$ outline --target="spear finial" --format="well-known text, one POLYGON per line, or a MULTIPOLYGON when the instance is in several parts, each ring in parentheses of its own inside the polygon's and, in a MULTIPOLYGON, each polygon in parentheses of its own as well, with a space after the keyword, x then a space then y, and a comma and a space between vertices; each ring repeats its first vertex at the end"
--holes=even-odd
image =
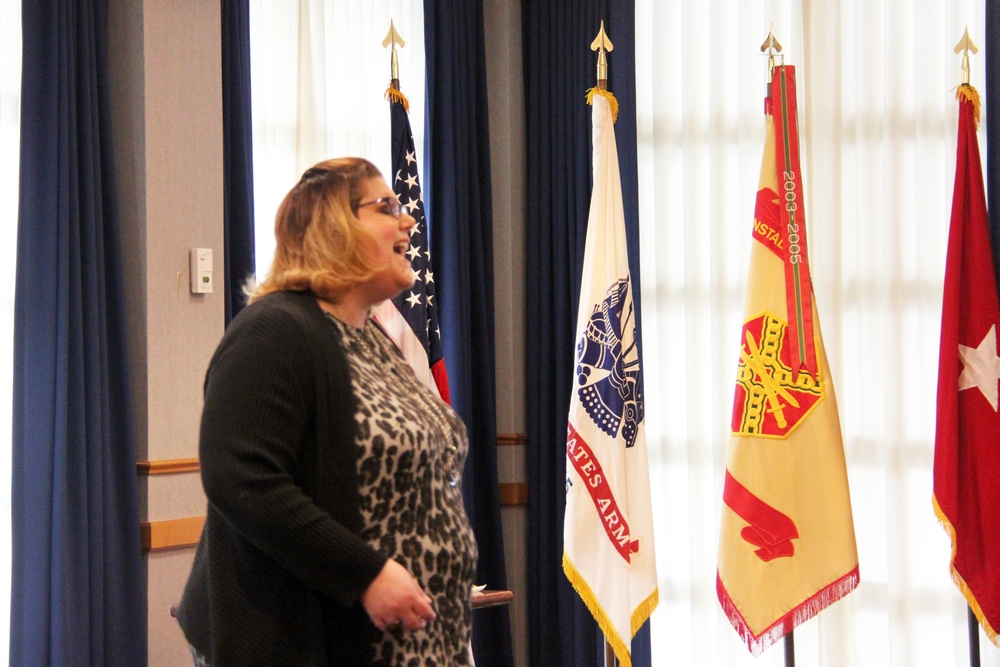
POLYGON ((607 86, 607 62, 606 53, 612 51, 614 47, 612 43, 605 32, 603 19, 600 25, 599 33, 591 45, 592 51, 598 51, 597 74, 597 88, 604 90, 607 86))
POLYGON ((768 85, 773 81, 773 75, 775 64, 775 54, 782 52, 782 47, 775 37, 773 31, 773 22, 769 29, 769 34, 760 48, 761 52, 768 54, 768 85))
POLYGON ((975 126, 978 130, 980 119, 981 100, 977 91, 970 83, 970 64, 969 53, 976 54, 979 48, 972 42, 967 25, 964 34, 954 49, 955 53, 962 53, 963 84, 957 87, 956 95, 957 99, 970 102, 972 106, 975 126))
POLYGON ((599 33, 591 45, 592 51, 598 51, 597 74, 597 81, 595 86, 587 91, 587 103, 592 105, 595 94, 607 99, 613 123, 616 119, 618 112, 618 103, 613 94, 607 90, 607 60, 606 53, 612 51, 614 47, 607 35, 604 28, 604 23, 602 19, 600 26, 599 33))
POLYGON ((390 21, 390 27, 388 32, 382 43, 383 48, 391 46, 391 82, 390 86, 396 90, 399 90, 399 77, 398 56, 396 46, 405 47, 405 42, 396 30, 392 18, 390 21))
POLYGON ((955 47, 954 51, 956 54, 963 53, 962 67, 963 71, 963 84, 969 85, 970 81, 970 66, 969 53, 975 54, 978 53, 978 47, 973 43, 969 34, 967 25, 963 36, 955 47))

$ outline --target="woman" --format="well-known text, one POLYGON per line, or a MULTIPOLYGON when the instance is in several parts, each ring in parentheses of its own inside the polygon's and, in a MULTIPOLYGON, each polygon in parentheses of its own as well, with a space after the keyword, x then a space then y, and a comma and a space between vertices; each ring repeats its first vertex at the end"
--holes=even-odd
POLYGON ((414 220, 402 207, 374 165, 360 158, 326 160, 308 170, 279 206, 275 228, 277 246, 269 277, 251 292, 250 303, 229 326, 208 368, 200 437, 201 472, 208 503, 206 523, 177 615, 198 665, 470 665, 471 592, 477 552, 456 482, 467 452, 466 429, 455 413, 422 385, 369 312, 374 305, 412 286, 414 278, 406 253, 414 220))

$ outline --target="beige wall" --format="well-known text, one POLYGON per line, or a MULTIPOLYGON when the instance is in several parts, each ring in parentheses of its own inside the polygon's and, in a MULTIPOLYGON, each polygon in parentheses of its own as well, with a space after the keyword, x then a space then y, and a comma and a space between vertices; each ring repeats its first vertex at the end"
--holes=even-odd
MULTIPOLYGON (((202 0, 110 0, 110 22, 113 113, 122 214, 134 416, 137 429, 137 457, 141 462, 197 458, 197 434, 204 371, 224 328, 223 271, 223 171, 220 18, 219 3, 202 0), (217 286, 214 294, 194 295, 189 292, 188 251, 195 247, 213 248, 217 286)), ((485 0, 490 98, 495 251, 497 407, 499 433, 524 433, 523 348, 524 130, 520 51, 520 4, 515 0, 485 0)), ((193 556, 193 546, 148 553, 145 558, 150 666, 191 665, 185 642, 168 610, 180 597, 193 556)), ((159 522, 205 515, 205 501, 197 472, 140 476, 140 521, 159 522)), ((503 508, 502 517, 508 561, 508 585, 516 594, 511 610, 516 664, 527 665, 525 603, 525 506, 503 508)), ((499 482, 524 482, 524 443, 498 448, 499 482)))
MULTIPOLYGON (((524 348, 525 292, 524 288, 525 132, 523 92, 520 1, 516 0, 484 0, 491 148, 491 169, 493 196, 497 432, 503 434, 522 434, 526 431, 524 404, 524 348)), ((516 594, 510 607, 511 629, 516 666, 527 665, 526 506, 508 506, 501 509, 508 588, 516 594)), ((525 445, 521 443, 497 447, 498 481, 502 483, 522 483, 526 482, 525 445)))
MULTIPOLYGON (((223 164, 221 88, 220 4, 203 0, 111 0, 109 25, 113 107, 126 262, 126 296, 130 324, 129 337, 138 460, 156 461, 195 458, 204 369, 224 329, 224 305, 220 282, 213 294, 193 295, 189 289, 189 249, 200 246, 214 249, 214 273, 220 279, 223 265, 223 164)), ((168 608, 179 599, 193 556, 193 547, 151 553, 145 560, 150 664, 164 667, 191 664, 184 639, 168 608)), ((155 522, 205 515, 205 501, 197 472, 140 477, 140 521, 155 522)))

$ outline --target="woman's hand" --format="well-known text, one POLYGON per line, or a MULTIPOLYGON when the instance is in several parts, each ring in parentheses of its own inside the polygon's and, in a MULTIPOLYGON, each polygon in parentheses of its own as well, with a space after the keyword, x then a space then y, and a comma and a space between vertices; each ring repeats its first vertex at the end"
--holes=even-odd
POLYGON ((424 628, 427 622, 434 620, 436 615, 431 605, 431 598, 425 594, 416 580, 407 569, 394 560, 389 559, 380 572, 361 596, 361 602, 375 626, 384 631, 389 627, 399 624, 410 631, 424 628))

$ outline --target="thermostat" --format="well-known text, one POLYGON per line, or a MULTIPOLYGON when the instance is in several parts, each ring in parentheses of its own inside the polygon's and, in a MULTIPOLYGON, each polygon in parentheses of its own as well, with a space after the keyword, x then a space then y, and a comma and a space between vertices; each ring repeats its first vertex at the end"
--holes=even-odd
POLYGON ((212 250, 207 248, 192 248, 190 251, 190 274, 191 292, 196 294, 213 293, 213 281, 212 250))

